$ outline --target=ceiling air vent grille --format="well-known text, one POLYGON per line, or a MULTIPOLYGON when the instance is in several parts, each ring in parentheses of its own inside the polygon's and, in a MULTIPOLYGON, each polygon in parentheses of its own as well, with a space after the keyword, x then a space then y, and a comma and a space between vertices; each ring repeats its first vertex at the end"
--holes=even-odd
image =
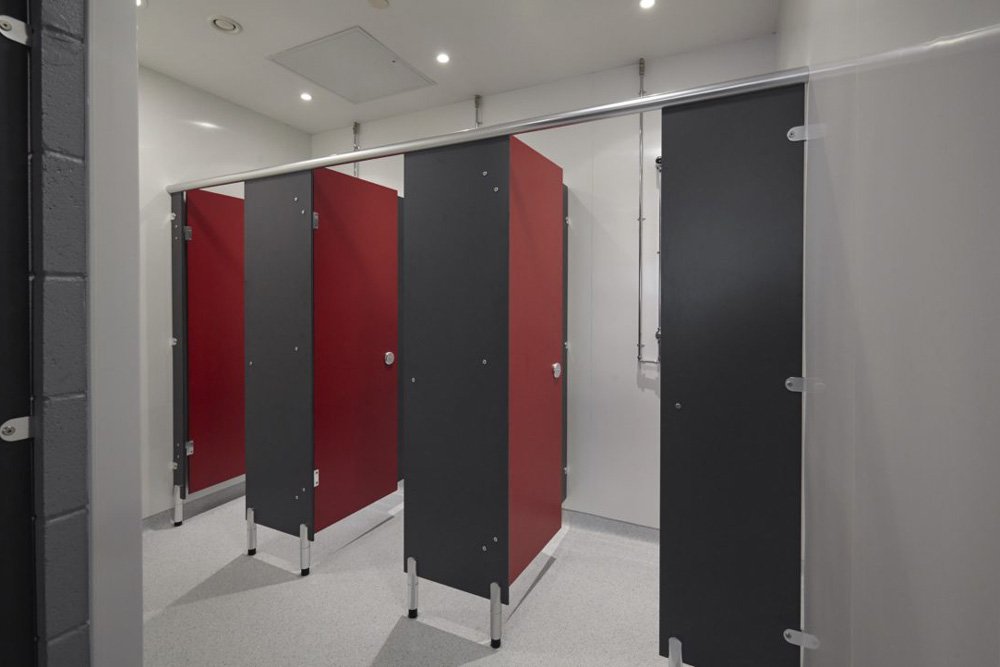
POLYGON ((353 103, 358 104, 429 86, 435 83, 405 61, 359 26, 356 26, 334 34, 287 50, 269 57, 272 61, 353 103))

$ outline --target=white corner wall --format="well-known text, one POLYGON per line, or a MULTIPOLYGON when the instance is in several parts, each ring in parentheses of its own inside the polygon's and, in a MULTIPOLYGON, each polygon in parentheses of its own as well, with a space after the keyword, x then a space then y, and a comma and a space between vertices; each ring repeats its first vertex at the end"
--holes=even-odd
MULTIPOLYGON (((140 234, 135 221, 139 208, 137 188, 137 56, 135 6, 131 0, 91 0, 84 5, 87 27, 88 223, 89 363, 89 435, 90 549, 62 555, 89 564, 90 612, 89 659, 64 653, 61 659, 49 651, 49 664, 77 664, 126 667, 142 664, 142 570, 140 456, 136 446, 141 437, 140 369, 140 234)), ((50 594, 70 598, 89 582, 74 581, 69 592, 53 589, 50 594)), ((80 474, 75 469, 57 470, 53 479, 80 474)), ((53 11, 53 4, 46 3, 45 11, 53 11)), ((61 581, 63 573, 48 581, 61 581)))
MULTIPOLYGON (((566 508, 652 527, 659 526, 659 376, 654 366, 639 367, 636 360, 638 241, 638 117, 632 116, 524 135, 522 139, 562 166, 570 195, 569 324, 569 491, 566 508)), ((483 122, 492 124, 622 100, 638 95, 638 68, 629 66, 484 98, 483 122)), ((771 36, 647 62, 646 90, 651 93, 675 90, 776 70, 778 42, 771 36)), ((646 114, 645 189, 644 310, 645 356, 656 358, 657 294, 657 228, 659 205, 655 159, 660 153, 660 114, 646 114)), ((475 126, 472 101, 362 125, 361 145, 367 147, 460 130, 475 126)), ((401 156, 361 164, 361 176, 405 193, 401 156)), ((313 156, 349 151, 353 142, 351 127, 313 136, 313 156)))
POLYGON ((1000 3, 993 0, 787 0, 782 17, 781 59, 785 65, 812 64, 807 118, 823 135, 807 145, 806 373, 823 388, 807 395, 805 443, 805 628, 820 638, 820 650, 804 652, 806 667, 983 667, 1000 665, 1000 416, 997 406, 1000 386, 1000 299, 996 298, 1000 281, 1000 123, 1000 3), (956 35, 988 26, 977 34, 956 35))
MULTIPOLYGON (((139 192, 140 209, 142 384, 142 515, 146 517, 172 507, 172 421, 171 262, 169 225, 170 199, 164 188, 172 183, 305 159, 310 156, 310 138, 307 134, 148 69, 139 68, 139 192)), ((227 194, 242 196, 242 185, 217 189, 227 194)))

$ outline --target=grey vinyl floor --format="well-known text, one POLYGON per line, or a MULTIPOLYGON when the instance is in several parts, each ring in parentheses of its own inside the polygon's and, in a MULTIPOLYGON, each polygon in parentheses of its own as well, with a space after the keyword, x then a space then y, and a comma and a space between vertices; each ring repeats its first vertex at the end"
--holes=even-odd
POLYGON ((258 526, 258 556, 246 556, 242 497, 189 518, 177 529, 165 521, 144 529, 144 664, 148 667, 198 665, 354 666, 567 665, 667 665, 657 654, 658 531, 567 512, 563 530, 511 588, 511 604, 504 607, 503 647, 495 651, 489 647, 489 601, 424 580, 420 581, 420 619, 406 619, 406 582, 402 567, 403 498, 400 491, 319 534, 312 547, 311 576, 299 577, 299 540, 258 526))

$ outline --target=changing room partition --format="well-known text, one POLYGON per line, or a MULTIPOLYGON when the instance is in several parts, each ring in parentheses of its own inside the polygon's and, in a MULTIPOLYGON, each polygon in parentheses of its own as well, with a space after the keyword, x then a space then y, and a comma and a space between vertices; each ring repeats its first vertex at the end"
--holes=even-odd
POLYGON ((804 123, 804 86, 794 86, 669 108, 663 110, 662 252, 661 508, 660 654, 701 667, 798 666, 801 580, 801 399, 803 303, 803 144, 788 138, 789 130, 804 123))
POLYGON ((196 492, 244 474, 243 277, 244 272, 243 201, 237 198, 199 190, 172 195, 171 235, 172 253, 173 415, 173 443, 174 525, 183 523, 182 501, 190 492, 196 492))
POLYGON ((404 556, 411 579, 411 616, 415 616, 415 575, 493 600, 498 620, 500 599, 509 601, 509 586, 560 528, 562 489, 563 248, 565 227, 561 169, 517 139, 507 137, 407 154, 405 161, 406 221, 402 260, 403 359, 403 414, 406 510, 404 556))
POLYGON ((187 226, 190 230, 186 244, 187 291, 188 414, 187 491, 196 492, 241 475, 245 471, 244 448, 244 362, 243 279, 244 270, 243 199, 196 190, 187 193, 187 226))
POLYGON ((397 384, 396 373, 398 302, 397 192, 326 169, 250 181, 246 185, 246 387, 248 552, 255 553, 257 523, 301 538, 303 575, 309 572, 309 543, 317 532, 397 489, 397 384))
POLYGON ((315 170, 314 209, 318 218, 313 237, 314 273, 314 382, 316 467, 320 472, 320 484, 316 489, 316 530, 320 530, 395 491, 398 483, 397 367, 398 277, 397 225, 399 204, 396 191, 331 170, 315 170))

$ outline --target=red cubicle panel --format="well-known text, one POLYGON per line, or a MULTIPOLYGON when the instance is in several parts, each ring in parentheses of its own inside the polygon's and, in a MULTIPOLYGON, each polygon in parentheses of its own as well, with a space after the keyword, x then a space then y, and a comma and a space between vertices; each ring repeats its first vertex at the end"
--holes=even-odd
POLYGON ((244 341, 244 257, 243 200, 209 192, 194 190, 187 193, 187 224, 192 230, 187 245, 187 305, 189 438, 194 442, 194 453, 188 457, 188 491, 195 492, 241 475, 245 472, 244 341))
POLYGON ((325 168, 314 172, 314 209, 318 216, 318 227, 313 234, 314 280, 314 418, 315 465, 319 473, 319 484, 315 491, 315 528, 317 532, 392 492, 397 488, 397 366, 394 358, 398 353, 398 200, 396 191, 325 168))
POLYGON ((509 313, 509 471, 508 494, 509 516, 509 581, 513 582, 560 528, 562 496, 562 376, 552 366, 563 362, 563 236, 565 232, 562 169, 514 137, 510 143, 509 313))

